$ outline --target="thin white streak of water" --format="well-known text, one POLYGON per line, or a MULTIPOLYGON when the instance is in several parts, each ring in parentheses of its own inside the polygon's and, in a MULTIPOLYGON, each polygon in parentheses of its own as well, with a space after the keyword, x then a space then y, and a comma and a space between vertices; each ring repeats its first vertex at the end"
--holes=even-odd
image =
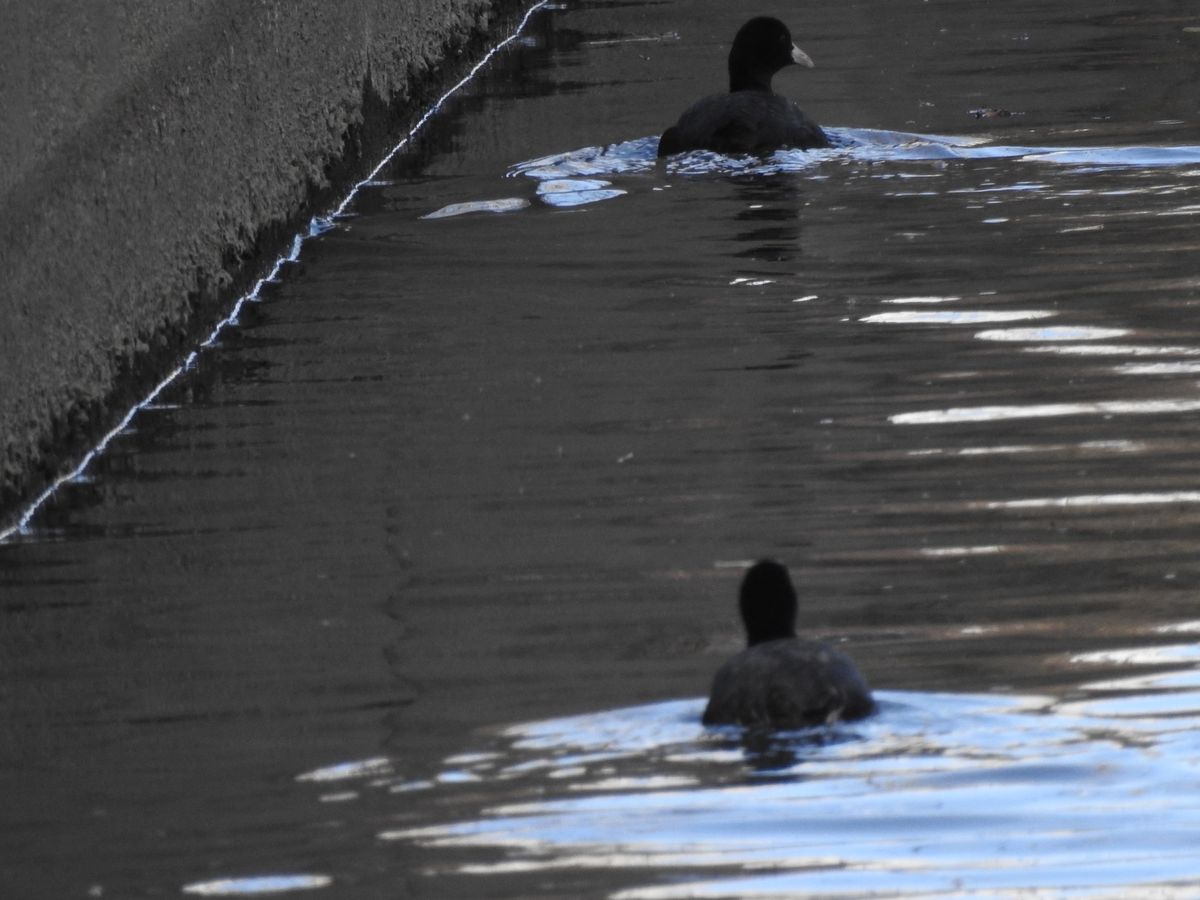
POLYGON ((1079 415, 1138 415, 1174 413, 1200 410, 1200 399, 1169 399, 1165 400, 1120 401, 1102 401, 1086 403, 1064 403, 962 407, 895 414, 888 417, 890 423, 900 425, 948 424, 1079 415))
POLYGON ((1128 375, 1187 375, 1200 373, 1200 362, 1160 362, 1158 363, 1128 363, 1114 367, 1113 371, 1119 374, 1128 375))
POLYGON ((1056 312, 1045 310, 963 310, 923 311, 911 310, 909 311, 879 313, 862 317, 859 321, 871 323, 898 324, 972 324, 1039 319, 1055 316, 1056 312))
POLYGON ((1003 501, 991 501, 970 504, 970 508, 991 510, 1006 509, 1076 508, 1085 507, 1166 505, 1184 503, 1192 504, 1200 502, 1200 491, 1123 493, 1016 499, 1003 501))
POLYGON ((293 875, 270 875, 245 878, 234 878, 188 884, 181 888, 183 893, 201 896, 249 896, 318 889, 330 886, 334 882, 330 876, 309 874, 293 875))
POLYGON ((1062 355, 1132 356, 1136 357, 1153 356, 1200 356, 1200 348, 1183 346, 1152 346, 1101 344, 1078 344, 1063 346, 1040 346, 1023 348, 1025 352, 1052 353, 1062 355))
POLYGON ((1033 453, 1054 453, 1077 450, 1098 451, 1107 451, 1123 453, 1144 452, 1146 448, 1146 443, 1127 440, 1087 441, 1070 444, 1066 443, 1044 444, 981 446, 957 448, 930 448, 907 451, 905 455, 910 457, 933 456, 964 456, 1011 455, 1033 453))
POLYGON ((961 557, 998 554, 1004 552, 1007 548, 1002 545, 984 545, 980 546, 964 546, 929 548, 921 548, 919 552, 922 556, 934 558, 961 557))
POLYGON ((1088 341, 1121 337, 1129 334, 1129 329, 1109 328, 1100 328, 1088 326, 1048 326, 1050 327, 996 329, 981 331, 974 336, 979 340, 1033 342, 1054 341, 1088 341))

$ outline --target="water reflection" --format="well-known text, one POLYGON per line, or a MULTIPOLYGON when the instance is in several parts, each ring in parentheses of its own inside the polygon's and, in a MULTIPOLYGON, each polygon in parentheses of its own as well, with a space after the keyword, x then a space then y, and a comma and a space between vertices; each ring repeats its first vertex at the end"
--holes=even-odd
POLYGON ((1200 400, 1188 398, 1133 401, 1120 400, 1076 403, 1060 403, 966 407, 900 413, 889 416, 889 421, 898 425, 925 425, 1089 415, 1093 416, 1152 415, 1189 412, 1200 410, 1200 400))
POLYGON ((209 897, 249 897, 265 895, 274 895, 325 888, 333 884, 333 879, 323 875, 271 875, 232 879, 221 879, 205 882, 199 882, 183 886, 182 892, 189 895, 209 897))
MULTIPOLYGON (((1200 163, 1200 147, 1101 147, 1070 150, 995 145, 980 137, 911 134, 862 128, 827 128, 834 149, 810 151, 778 151, 767 159, 751 157, 731 157, 707 151, 697 151, 663 161, 656 158, 657 136, 649 136, 601 147, 593 146, 534 159, 513 166, 508 176, 523 176, 540 182, 539 195, 549 205, 578 205, 610 199, 624 194, 627 190, 587 179, 603 176, 627 179, 657 171, 684 176, 720 175, 762 178, 794 173, 823 178, 821 166, 856 164, 1012 159, 1024 164, 1048 164, 1074 167, 1091 166, 1135 169, 1140 172, 1162 167, 1177 167, 1200 163), (569 184, 580 177, 590 195, 577 197, 571 189, 556 189, 544 185, 569 184), (564 193, 572 196, 567 202, 557 195, 564 193)), ((1039 180, 1009 184, 947 189, 946 193, 993 197, 971 208, 985 209, 1001 202, 996 195, 1013 194, 1038 198, 1080 196, 1091 191, 1063 191, 1039 180)), ((1100 190, 1100 196, 1177 193, 1179 185, 1157 184, 1119 190, 1100 190)), ((938 173, 872 173, 874 179, 937 179, 938 173)), ((893 197, 936 196, 935 184, 922 191, 891 191, 893 197)), ((1191 215, 1198 207, 1192 203, 1158 214, 1191 215)), ((993 225, 1010 221, 1008 217, 993 217, 980 220, 993 225)), ((456 204, 466 213, 468 205, 456 204)))
MULTIPOLYGON (((1099 356, 1200 356, 1200 347, 1139 345, 1093 344, 1078 346, 1035 347, 1023 348, 1029 352, 1053 353, 1058 355, 1099 356)), ((1110 336, 1120 336, 1117 334, 1101 335, 1096 339, 1106 339, 1110 336)), ((1086 340, 1091 338, 1080 338, 1086 340)))
MULTIPOLYGON (((442 851, 447 860, 430 874, 502 879, 563 870, 605 871, 616 898, 734 897, 867 894, 886 889, 890 896, 1042 890, 1168 889, 1191 875, 1191 836, 1200 822, 1200 741, 1193 719, 1200 710, 1200 676, 1191 670, 1087 685, 1085 699, 880 692, 881 713, 863 723, 744 742, 737 729, 705 730, 698 725, 701 701, 679 701, 513 727, 473 766, 476 816, 384 831, 379 837, 442 851), (474 848, 466 863, 456 863, 450 851, 474 848), (484 847, 500 852, 493 862, 482 861, 484 847), (540 787, 533 796, 526 785, 532 776, 540 787)), ((1194 662, 1196 650, 1161 648, 1155 653, 1079 654, 1074 665, 1137 665, 1194 662)), ((431 805, 421 817, 438 816, 431 805)))
MULTIPOLYGON (((979 332, 974 335, 975 339, 1006 342, 1067 342, 1105 340, 1124 336, 1130 333, 1128 329, 1073 325, 1030 328, 991 329, 979 332)), ((1070 352, 1076 348, 1028 348, 1032 349, 1046 349, 1050 352, 1070 352)))
POLYGON ((1114 367, 1113 372, 1124 375, 1183 375, 1200 374, 1200 363, 1176 362, 1172 363, 1150 363, 1138 364, 1130 363, 1114 367))
POLYGON ((1034 498, 1024 498, 971 504, 972 508, 989 509, 1022 509, 1077 508, 1115 506, 1150 506, 1200 502, 1200 491, 1172 491, 1167 492, 1123 493, 1034 498))
POLYGON ((1048 318, 1056 315, 1055 311, 1043 310, 947 310, 945 311, 912 311, 877 313, 862 317, 860 321, 869 323, 892 324, 956 324, 970 325, 991 322, 1004 322, 1048 318))
POLYGON ((951 448, 926 448, 907 451, 907 455, 916 457, 925 456, 943 456, 976 457, 996 455, 1043 454, 1058 454, 1075 451, 1104 451, 1122 453, 1134 453, 1143 452, 1148 449, 1146 443, 1129 440, 1115 440, 1113 441, 1084 441, 1077 444, 1038 444, 983 446, 974 446, 951 448))

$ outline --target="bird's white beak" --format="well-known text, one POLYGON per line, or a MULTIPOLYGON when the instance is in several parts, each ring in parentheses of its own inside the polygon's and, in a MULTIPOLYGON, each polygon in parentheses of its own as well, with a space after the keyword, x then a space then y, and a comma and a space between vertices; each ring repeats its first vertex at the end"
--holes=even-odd
POLYGON ((791 57, 793 62, 805 68, 813 68, 814 64, 811 58, 797 46, 793 45, 791 53, 791 57))

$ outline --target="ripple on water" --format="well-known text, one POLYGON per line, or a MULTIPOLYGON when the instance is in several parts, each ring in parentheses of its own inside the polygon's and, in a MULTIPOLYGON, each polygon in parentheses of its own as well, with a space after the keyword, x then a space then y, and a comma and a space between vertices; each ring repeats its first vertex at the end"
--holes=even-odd
MULTIPOLYGON (((708 151, 696 151, 659 161, 657 155, 658 136, 649 136, 605 146, 590 146, 514 164, 507 176, 533 179, 537 199, 548 206, 563 208, 588 205, 625 195, 630 189, 607 179, 639 177, 660 170, 666 174, 690 176, 715 175, 761 176, 810 172, 825 162, 863 163, 1009 159, 1023 162, 1082 168, 1144 168, 1179 167, 1200 163, 1200 146, 1159 147, 1155 146, 1056 148, 996 145, 979 136, 929 135, 864 128, 828 128, 833 147, 823 150, 780 150, 766 157, 728 156, 708 151)), ((511 213, 529 207, 532 201, 518 196, 453 203, 427 214, 422 218, 437 219, 476 213, 511 213)), ((977 189, 987 193, 1016 192, 1037 193, 1047 188, 1046 183, 1030 181, 1004 187, 992 185, 977 189)), ((1192 214, 1193 207, 1180 207, 1179 214, 1192 214)))
MULTIPOLYGON (((1200 710, 1200 675, 1190 670, 1085 685, 1086 698, 1059 703, 1046 697, 880 692, 881 714, 863 722, 792 735, 747 737, 735 729, 704 729, 698 723, 702 700, 675 701, 513 727, 474 769, 478 816, 432 823, 382 832, 380 838, 456 854, 438 870, 489 878, 566 869, 631 870, 641 881, 611 895, 623 898, 732 897, 866 893, 883 890, 897 896, 946 891, 1115 890, 1178 884, 1193 876, 1194 838, 1200 822, 1200 743, 1193 718, 1200 710), (655 869, 670 873, 670 883, 653 883, 655 869)), ((1073 660, 1075 665, 1153 665, 1194 662, 1193 650, 1073 660)))

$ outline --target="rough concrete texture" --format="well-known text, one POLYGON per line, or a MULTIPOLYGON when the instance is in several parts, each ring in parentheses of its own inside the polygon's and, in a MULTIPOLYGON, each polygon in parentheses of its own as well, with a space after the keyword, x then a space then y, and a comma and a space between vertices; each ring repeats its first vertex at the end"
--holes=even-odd
POLYGON ((414 101, 414 92, 437 81, 438 68, 487 26, 491 0, 110 0, 104 3, 0 3, 0 394, 0 520, 14 499, 56 472, 62 450, 96 429, 115 395, 143 372, 156 350, 171 350, 238 275, 264 235, 295 219, 328 178, 373 96, 397 110, 414 101))

